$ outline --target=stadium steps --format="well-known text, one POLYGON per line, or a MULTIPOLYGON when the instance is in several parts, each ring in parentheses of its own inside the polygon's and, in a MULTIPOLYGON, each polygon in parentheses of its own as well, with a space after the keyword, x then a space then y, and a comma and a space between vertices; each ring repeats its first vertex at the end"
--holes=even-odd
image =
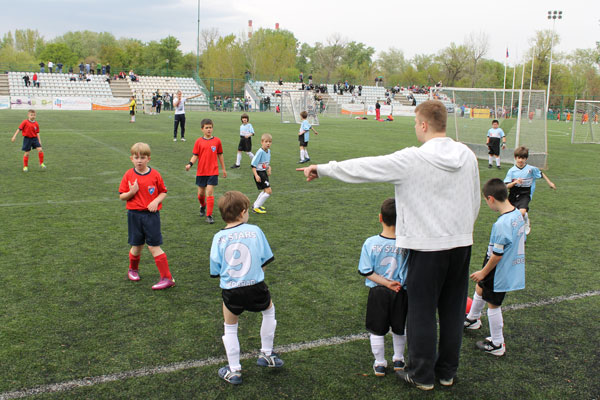
POLYGON ((10 95, 9 86, 9 81, 8 76, 7 74, 4 74, 0 75, 0 95, 4 96, 8 96, 10 95))
POLYGON ((128 98, 132 96, 132 92, 127 80, 123 80, 117 79, 119 80, 111 80, 110 84, 111 90, 113 94, 113 97, 128 98))

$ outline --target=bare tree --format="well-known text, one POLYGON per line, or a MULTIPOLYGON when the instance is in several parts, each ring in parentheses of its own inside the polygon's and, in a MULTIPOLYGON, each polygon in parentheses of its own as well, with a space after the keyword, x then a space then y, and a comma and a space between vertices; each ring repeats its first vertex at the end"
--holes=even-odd
POLYGON ((199 42, 200 49, 199 49, 201 53, 205 51, 210 45, 214 45, 220 36, 218 28, 213 27, 209 29, 203 29, 200 33, 200 44, 199 42))
POLYGON ((489 46, 490 39, 488 34, 482 31, 477 32, 471 32, 465 39, 465 45, 467 52, 469 58, 472 64, 472 87, 475 87, 478 79, 477 74, 477 65, 482 58, 486 55, 489 50, 489 46))

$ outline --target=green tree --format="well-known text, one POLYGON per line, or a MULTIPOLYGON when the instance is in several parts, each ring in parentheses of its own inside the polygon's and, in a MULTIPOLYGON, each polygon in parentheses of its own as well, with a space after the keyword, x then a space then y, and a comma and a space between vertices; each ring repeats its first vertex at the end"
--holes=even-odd
POLYGON ((260 28, 253 33, 252 37, 245 42, 242 47, 246 63, 251 74, 262 79, 277 79, 281 71, 290 69, 295 67, 298 42, 291 31, 283 30, 277 30, 260 28))
POLYGON ((0 42, 0 49, 7 47, 14 47, 15 44, 14 41, 11 31, 5 33, 1 41, 0 42))
POLYGON ((15 32, 15 50, 24 52, 29 54, 35 57, 41 51, 44 45, 44 39, 37 30, 27 29, 21 30, 17 29, 15 32))
POLYGON ((220 38, 213 44, 209 44, 207 48, 201 56, 202 67, 201 72, 201 76, 219 78, 242 78, 245 71, 245 58, 241 43, 237 40, 235 35, 231 34, 220 38))
POLYGON ((63 43, 50 43, 45 46, 44 50, 40 53, 39 57, 43 60, 49 60, 55 63, 55 64, 59 62, 67 66, 74 66, 77 62, 77 58, 75 54, 63 43))
POLYGON ((445 76, 444 79, 444 83, 448 86, 453 86, 462 76, 465 72, 469 58, 468 57, 468 51, 465 45, 461 45, 457 46, 453 41, 449 46, 442 50, 435 59, 441 64, 445 76))

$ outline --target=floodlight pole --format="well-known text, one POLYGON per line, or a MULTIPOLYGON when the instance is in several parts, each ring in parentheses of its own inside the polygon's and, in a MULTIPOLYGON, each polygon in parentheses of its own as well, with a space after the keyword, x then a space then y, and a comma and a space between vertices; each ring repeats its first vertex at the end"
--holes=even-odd
POLYGON ((549 73, 547 89, 547 97, 545 114, 545 119, 547 119, 549 108, 550 89, 551 81, 552 65, 553 49, 553 45, 555 34, 555 25, 556 19, 562 19, 563 12, 555 10, 553 11, 548 11, 547 16, 547 20, 553 19, 552 33, 550 53, 549 73))
POLYGON ((200 0, 198 0, 197 13, 197 58, 196 73, 199 77, 199 60, 200 40, 200 0))

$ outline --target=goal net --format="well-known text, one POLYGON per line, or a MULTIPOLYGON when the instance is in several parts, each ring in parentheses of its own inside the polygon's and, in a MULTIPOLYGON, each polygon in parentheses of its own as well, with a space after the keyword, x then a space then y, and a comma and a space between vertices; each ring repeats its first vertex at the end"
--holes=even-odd
POLYGON ((468 145, 480 159, 488 160, 488 149, 486 144, 487 132, 491 127, 493 119, 497 119, 506 136, 506 149, 501 151, 501 161, 512 164, 514 161, 513 150, 521 145, 529 148, 529 158, 527 162, 540 168, 547 168, 547 122, 544 117, 545 111, 545 92, 541 90, 455 88, 441 88, 429 96, 444 102, 449 113, 447 128, 447 135, 468 145))
POLYGON ((576 100, 574 108, 574 115, 572 129, 571 143, 600 143, 600 129, 598 123, 600 116, 600 101, 576 100))
POLYGON ((311 125, 319 125, 318 112, 319 103, 315 101, 313 92, 307 91, 283 91, 281 99, 281 123, 294 123, 301 124, 300 112, 307 111, 308 115, 307 119, 311 125))

